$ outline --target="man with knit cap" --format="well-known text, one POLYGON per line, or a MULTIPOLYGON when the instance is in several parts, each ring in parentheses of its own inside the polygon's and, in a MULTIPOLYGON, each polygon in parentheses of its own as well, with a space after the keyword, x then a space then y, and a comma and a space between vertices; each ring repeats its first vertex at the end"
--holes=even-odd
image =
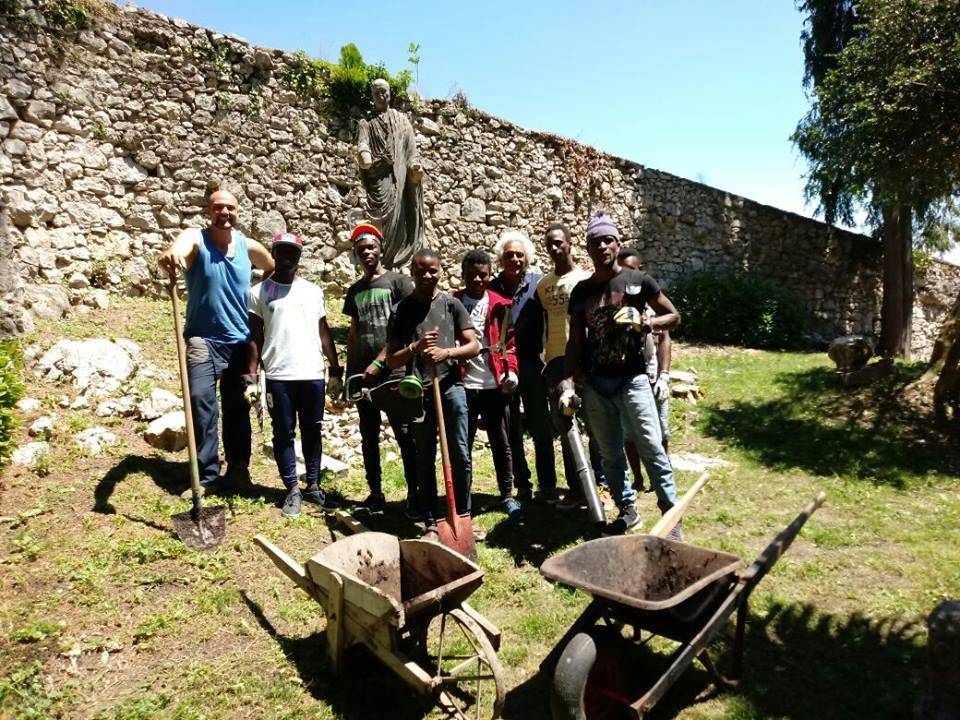
MULTIPOLYGON (((352 319, 347 339, 347 371, 349 376, 362 374, 364 385, 371 386, 385 382, 390 375, 385 362, 389 323, 398 303, 413 291, 413 283, 409 275, 387 270, 382 266, 383 238, 379 229, 370 223, 359 223, 352 232, 353 252, 362 269, 363 277, 349 287, 342 312, 352 319)), ((381 512, 385 506, 385 497, 382 490, 381 445, 381 411, 368 398, 357 401, 363 461, 370 494, 357 509, 372 513, 381 512)), ((416 454, 411 426, 387 414, 399 448, 407 484, 406 515, 411 519, 419 519, 419 502, 416 483, 416 454)))
MULTIPOLYGON (((610 215, 600 214, 590 218, 587 229, 587 250, 594 265, 594 273, 573 289, 570 300, 570 336, 565 357, 567 379, 563 381, 560 404, 569 413, 575 406, 574 377, 583 379, 584 409, 599 446, 606 477, 619 508, 619 517, 607 526, 605 534, 621 534, 639 524, 635 492, 627 476, 623 442, 628 438, 636 446, 656 494, 661 512, 665 512, 676 503, 676 491, 672 467, 663 445, 655 400, 646 371, 644 344, 648 332, 676 327, 681 317, 654 280, 643 272, 620 267, 617 259, 620 243, 619 230, 610 215), (646 318, 643 309, 648 305, 655 312, 654 318, 646 318)), ((673 536, 679 540, 679 527, 673 536)))

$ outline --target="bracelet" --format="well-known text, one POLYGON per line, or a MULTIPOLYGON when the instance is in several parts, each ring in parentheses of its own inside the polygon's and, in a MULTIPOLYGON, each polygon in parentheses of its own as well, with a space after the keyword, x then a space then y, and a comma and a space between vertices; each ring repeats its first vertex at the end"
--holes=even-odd
POLYGON ((383 370, 385 366, 383 362, 378 359, 375 359, 372 363, 374 366, 381 370, 383 370))

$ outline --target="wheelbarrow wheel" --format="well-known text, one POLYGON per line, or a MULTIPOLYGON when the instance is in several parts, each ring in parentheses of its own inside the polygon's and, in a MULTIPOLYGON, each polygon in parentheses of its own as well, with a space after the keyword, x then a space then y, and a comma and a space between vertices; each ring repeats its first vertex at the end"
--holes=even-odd
POLYGON ((426 657, 426 668, 437 681, 437 704, 448 716, 461 719, 494 720, 501 717, 505 694, 503 671, 492 644, 481 627, 461 609, 456 608, 433 619, 427 628, 422 641, 426 657))
POLYGON ((557 663, 551 683, 550 696, 551 713, 553 720, 602 720, 606 718, 622 717, 624 708, 632 702, 626 686, 622 665, 632 643, 624 639, 614 627, 595 626, 586 631, 578 633, 567 643, 557 663))

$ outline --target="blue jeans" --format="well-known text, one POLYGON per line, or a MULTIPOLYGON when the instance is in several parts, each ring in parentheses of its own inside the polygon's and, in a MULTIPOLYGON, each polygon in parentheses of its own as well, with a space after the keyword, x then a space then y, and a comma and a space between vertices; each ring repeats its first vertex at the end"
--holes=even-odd
MULTIPOLYGON (((455 500, 458 514, 470 513, 471 507, 472 464, 468 440, 468 409, 465 388, 461 382, 451 382, 452 373, 446 381, 440 383, 445 427, 453 479, 455 500)), ((416 462, 421 510, 425 523, 428 527, 435 524, 437 517, 447 514, 438 512, 438 497, 435 466, 436 451, 438 439, 432 387, 428 384, 424 389, 424 401, 425 413, 423 421, 412 424, 416 448, 416 462)))
POLYGON ((289 490, 298 486, 294 438, 296 425, 299 420, 303 455, 306 468, 306 480, 308 485, 316 485, 319 480, 322 459, 321 426, 324 411, 325 381, 321 379, 313 380, 272 380, 268 378, 266 382, 267 404, 273 427, 273 452, 282 481, 289 490))
POLYGON ((249 409, 244 399, 241 375, 247 371, 249 347, 247 343, 226 344, 197 337, 186 338, 188 372, 194 432, 197 448, 200 482, 205 485, 215 482, 219 474, 219 446, 218 433, 219 407, 216 388, 219 381, 220 402, 223 407, 223 442, 228 468, 245 470, 249 464, 251 449, 251 431, 249 409))
POLYGON ((588 378, 584 385, 584 405, 594 436, 598 443, 606 476, 615 499, 621 507, 635 501, 636 493, 627 477, 624 450, 625 437, 634 443, 657 495, 659 508, 664 512, 674 505, 677 499, 675 483, 671 464, 662 444, 660 421, 654 396, 647 375, 640 373, 632 378, 624 379, 619 388, 605 388, 602 394, 597 388, 606 378, 588 378))

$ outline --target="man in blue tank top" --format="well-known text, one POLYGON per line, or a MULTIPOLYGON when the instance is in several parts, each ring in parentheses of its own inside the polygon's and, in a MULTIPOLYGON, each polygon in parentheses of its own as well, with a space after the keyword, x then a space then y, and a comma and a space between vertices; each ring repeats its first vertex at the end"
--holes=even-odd
POLYGON ((248 407, 243 397, 244 385, 243 374, 247 371, 250 340, 248 321, 248 296, 253 266, 272 273, 274 262, 269 252, 259 242, 247 238, 235 228, 238 212, 237 197, 220 189, 209 197, 207 212, 210 221, 205 229, 193 228, 182 231, 175 241, 158 258, 159 266, 174 276, 178 268, 185 273, 188 297, 184 335, 187 345, 187 360, 195 434, 202 491, 206 493, 224 489, 228 485, 240 490, 250 486, 249 467, 251 448, 251 431, 248 407), (217 394, 218 381, 224 413, 223 440, 228 472, 222 479, 219 474, 219 445, 217 432, 219 409, 217 394))

